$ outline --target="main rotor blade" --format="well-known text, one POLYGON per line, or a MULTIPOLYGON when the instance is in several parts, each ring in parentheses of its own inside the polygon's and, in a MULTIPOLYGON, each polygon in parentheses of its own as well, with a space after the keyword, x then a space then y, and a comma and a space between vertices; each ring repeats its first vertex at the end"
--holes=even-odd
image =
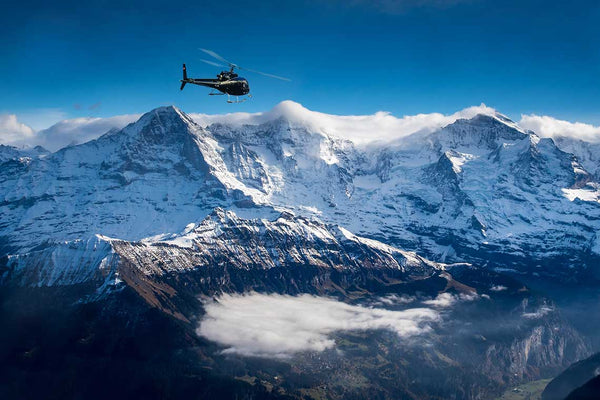
POLYGON ((263 72, 246 68, 238 67, 238 68, 246 70, 252 72, 256 73, 269 77, 285 81, 291 81, 291 79, 263 72))
POLYGON ((211 61, 203 59, 199 60, 201 61, 208 64, 219 67, 224 68, 229 68, 228 66, 211 61))
POLYGON ((237 67, 237 65, 227 60, 215 52, 211 50, 202 48, 198 48, 202 51, 219 60, 229 65, 229 66, 233 66, 237 67))
MULTIPOLYGON (((269 77, 285 81, 291 81, 290 79, 272 74, 266 73, 259 71, 241 67, 238 65, 227 60, 215 52, 209 49, 199 48, 200 50, 222 62, 223 62, 229 65, 229 67, 233 67, 251 72, 260 74, 269 77)), ((204 62, 216 66, 222 67, 224 66, 207 60, 201 60, 204 62)))

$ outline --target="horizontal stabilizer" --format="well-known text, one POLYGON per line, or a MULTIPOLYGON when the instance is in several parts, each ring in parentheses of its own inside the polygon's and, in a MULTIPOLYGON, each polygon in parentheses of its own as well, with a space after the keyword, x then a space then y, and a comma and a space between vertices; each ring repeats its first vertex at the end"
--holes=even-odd
POLYGON ((187 73, 186 66, 187 65, 183 64, 183 79, 181 80, 182 84, 181 85, 180 90, 183 90, 187 82, 188 78, 187 77, 187 73))

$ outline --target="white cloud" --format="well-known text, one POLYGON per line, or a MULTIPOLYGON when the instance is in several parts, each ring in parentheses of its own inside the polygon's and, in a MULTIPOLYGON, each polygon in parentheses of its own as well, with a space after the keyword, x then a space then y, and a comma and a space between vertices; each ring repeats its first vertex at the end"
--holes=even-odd
POLYGON ((114 128, 120 129, 129 123, 136 121, 140 115, 124 115, 105 118, 80 118, 63 120, 53 125, 46 129, 36 132, 30 127, 18 121, 16 116, 12 114, 0 115, 0 144, 10 145, 20 147, 32 147, 40 145, 51 151, 55 151, 68 145, 83 143, 96 138, 114 128))
POLYGON ((0 114, 0 144, 6 144, 10 145, 21 146, 29 141, 34 135, 34 130, 26 124, 19 122, 16 115, 12 114, 0 114))
POLYGON ((554 311, 554 309, 550 307, 546 306, 541 306, 539 309, 534 312, 526 313, 522 313, 522 317, 529 319, 536 319, 540 318, 553 311, 554 311))
POLYGON ((110 130, 115 128, 120 129, 128 124, 137 120, 141 116, 136 114, 124 115, 105 118, 93 118, 89 117, 83 118, 70 119, 59 122, 46 129, 39 131, 36 135, 35 144, 39 144, 51 151, 55 151, 63 147, 73 144, 80 144, 97 138, 110 130))
MULTIPOLYGON (((462 118, 469 119, 478 114, 497 115, 496 109, 484 105, 469 107, 449 115, 438 113, 420 114, 409 116, 397 117, 388 112, 380 111, 371 115, 351 115, 347 116, 327 114, 309 110, 297 103, 288 100, 282 102, 269 111, 258 113, 234 113, 217 115, 195 114, 189 114, 200 125, 205 126, 215 123, 220 123, 239 127, 245 124, 256 125, 282 117, 294 123, 306 125, 315 131, 334 136, 351 140, 357 144, 367 144, 375 142, 389 143, 418 132, 432 132, 456 121, 462 118)), ((559 120, 549 116, 532 115, 521 115, 521 120, 512 126, 534 131, 539 137, 567 137, 579 139, 590 142, 600 143, 600 127, 584 123, 559 120)))
POLYGON ((245 124, 256 125, 282 117, 293 123, 307 126, 315 132, 319 132, 336 137, 348 139, 360 145, 376 142, 391 142, 417 132, 431 132, 452 123, 461 118, 471 118, 478 114, 495 115, 496 111, 492 108, 482 105, 467 108, 451 115, 445 115, 440 113, 420 114, 412 116, 396 117, 388 112, 381 111, 371 115, 345 116, 327 114, 309 110, 297 103, 288 100, 280 103, 270 111, 258 113, 234 113, 218 115, 196 114, 189 114, 196 122, 202 126, 218 123, 235 126, 241 126, 245 124))
POLYGON ((245 295, 224 295, 216 301, 210 301, 205 304, 206 313, 197 330, 198 334, 227 347, 224 352, 252 356, 275 357, 286 357, 298 352, 307 351, 321 351, 334 347, 335 343, 330 335, 334 332, 363 330, 386 329, 393 331, 402 339, 430 331, 430 324, 440 318, 436 311, 425 308, 416 308, 399 311, 395 311, 351 305, 328 298, 309 295, 293 296, 273 294, 269 295, 253 293, 245 295))
POLYGON ((577 139, 593 143, 600 143, 600 127, 595 126, 579 122, 572 122, 561 120, 548 116, 539 116, 532 114, 530 115, 522 115, 519 125, 524 128, 535 132, 538 136, 543 137, 557 138, 562 137, 577 139))
MULTIPOLYGON (((434 113, 397 117, 388 112, 382 111, 369 115, 332 115, 309 110, 297 103, 288 100, 280 103, 269 111, 257 113, 235 113, 211 115, 193 113, 189 114, 198 124, 204 127, 214 123, 220 123, 236 127, 246 124, 257 125, 283 117, 292 124, 303 125, 314 132, 350 140, 358 145, 387 144, 404 138, 412 134, 432 132, 454 122, 458 119, 471 118, 478 114, 497 115, 496 110, 485 105, 469 107, 449 115, 434 113)), ((80 118, 63 120, 35 134, 35 128, 43 121, 56 121, 62 114, 56 110, 43 110, 38 113, 29 113, 29 119, 20 118, 27 115, 19 115, 20 122, 14 114, 0 114, 0 143, 21 146, 30 146, 41 145, 53 151, 73 143, 81 143, 96 138, 113 128, 120 128, 138 119, 139 115, 124 115, 106 118, 80 118), (21 122, 31 120, 36 115, 36 126, 21 122)), ((535 132, 542 137, 570 137, 600 143, 600 127, 578 122, 573 123, 556 119, 548 116, 522 115, 518 126, 535 132)))
POLYGON ((377 305, 390 305, 388 306, 395 305, 408 304, 416 301, 416 297, 412 296, 403 295, 399 296, 395 294, 391 294, 386 296, 378 298, 374 304, 377 305))
POLYGON ((441 293, 434 299, 424 301, 424 304, 431 305, 429 306, 444 308, 449 307, 455 303, 456 303, 457 299, 456 297, 449 293, 441 293))
POLYGON ((489 290, 497 292, 504 291, 508 289, 506 286, 500 285, 495 285, 489 288, 491 289, 489 290))
POLYGON ((453 305, 459 301, 474 301, 480 297, 475 293, 462 293, 458 295, 454 295, 450 293, 445 292, 441 293, 434 299, 424 301, 423 303, 433 307, 441 308, 445 308, 449 307, 453 305))

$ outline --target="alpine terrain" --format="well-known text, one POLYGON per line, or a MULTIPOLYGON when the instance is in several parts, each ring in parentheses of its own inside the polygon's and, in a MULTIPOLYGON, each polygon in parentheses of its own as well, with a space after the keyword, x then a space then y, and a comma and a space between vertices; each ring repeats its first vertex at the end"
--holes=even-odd
POLYGON ((172 106, 154 109, 126 127, 111 129, 99 138, 50 153, 43 148, 23 149, 0 145, 0 385, 1 398, 93 398, 134 396, 138 398, 375 399, 494 399, 513 385, 554 376, 598 350, 598 314, 592 309, 582 312, 582 304, 597 304, 600 273, 600 163, 595 144, 576 140, 542 138, 491 109, 384 140, 360 140, 317 121, 325 116, 285 101, 261 118, 243 123, 230 118, 206 124, 206 116, 187 114, 172 106))

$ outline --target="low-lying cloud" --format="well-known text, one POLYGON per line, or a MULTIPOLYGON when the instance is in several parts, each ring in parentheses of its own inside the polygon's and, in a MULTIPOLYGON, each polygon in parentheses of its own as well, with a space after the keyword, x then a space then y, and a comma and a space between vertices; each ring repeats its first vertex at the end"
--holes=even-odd
POLYGON ((460 301, 473 301, 479 298, 478 293, 467 293, 453 294, 446 292, 439 294, 436 298, 429 300, 424 301, 423 303, 430 306, 438 308, 446 308, 451 306, 460 301))
POLYGON ((401 296, 394 294, 390 294, 384 297, 380 297, 372 304, 377 305, 385 305, 389 306, 409 304, 417 300, 415 296, 401 295, 401 296))
POLYGON ((533 312, 524 313, 521 315, 525 318, 530 319, 539 319, 553 311, 555 310, 551 307, 545 305, 543 306, 542 306, 537 310, 533 312))
POLYGON ((377 142, 391 142, 418 132, 432 132, 462 118, 471 118, 478 114, 495 115, 496 111, 492 108, 483 105, 467 108, 450 115, 445 115, 440 113, 420 114, 411 116, 397 117, 388 112, 381 111, 371 115, 332 115, 309 110, 299 104, 292 101, 283 101, 269 111, 258 113, 234 113, 218 115, 194 114, 189 114, 198 124, 205 127, 214 123, 220 123, 233 126, 252 125, 257 125, 280 118, 284 118, 290 122, 309 127, 316 132, 321 132, 330 136, 348 139, 359 145, 377 142))
POLYGON ((273 294, 269 295, 253 293, 245 295, 224 295, 215 301, 207 302, 205 306, 206 313, 197 330, 197 334, 227 347, 223 352, 252 356, 275 357, 287 357, 296 353, 306 351, 321 351, 334 347, 335 343, 331 336, 334 332, 387 329, 394 332, 402 339, 428 332, 431 328, 431 324, 439 319, 439 313, 434 310, 426 308, 414 308, 401 311, 395 311, 351 305, 330 298, 307 295, 293 296, 273 294))
POLYGON ((600 143, 600 127, 578 122, 572 122, 561 120, 548 116, 541 116, 533 115, 522 115, 519 125, 525 129, 531 130, 541 137, 558 138, 562 137, 576 139, 592 143, 600 143))

